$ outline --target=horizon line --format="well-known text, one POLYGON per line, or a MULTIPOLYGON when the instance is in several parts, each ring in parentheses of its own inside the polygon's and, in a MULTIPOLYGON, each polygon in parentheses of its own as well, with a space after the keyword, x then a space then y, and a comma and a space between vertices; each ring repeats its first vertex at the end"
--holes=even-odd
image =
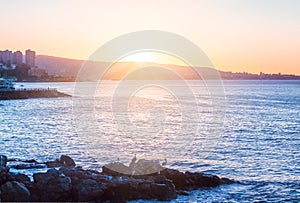
MULTIPOLYGON (((148 63, 164 65, 171 65, 181 67, 192 67, 190 66, 177 64, 161 63, 154 62, 148 61, 143 62, 139 61, 116 61, 118 62, 104 61, 90 60, 84 59, 72 58, 64 56, 51 55, 45 54, 38 54, 35 56, 44 56, 60 58, 72 60, 83 61, 88 61, 104 63, 148 63)), ((300 76, 300 74, 284 72, 272 72, 274 73, 260 71, 259 73, 252 72, 248 72, 243 70, 236 72, 235 72, 231 70, 222 70, 222 68, 218 69, 218 67, 205 67, 197 66, 193 68, 209 68, 214 69, 218 71, 233 73, 241 73, 254 74, 259 75, 260 73, 265 74, 271 75, 274 74, 274 75, 278 74, 289 75, 300 76)))

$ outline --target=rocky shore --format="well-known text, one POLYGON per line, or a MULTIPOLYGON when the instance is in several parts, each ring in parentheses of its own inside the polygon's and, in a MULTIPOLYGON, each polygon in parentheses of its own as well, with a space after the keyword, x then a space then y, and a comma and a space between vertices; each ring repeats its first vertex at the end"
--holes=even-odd
MULTIPOLYGON (((216 187, 223 184, 230 184, 235 181, 225 178, 221 178, 214 175, 208 175, 200 173, 183 172, 173 169, 165 168, 160 165, 159 171, 146 175, 121 173, 112 169, 130 170, 130 167, 118 162, 108 164, 102 167, 102 172, 91 170, 85 170, 75 164, 71 157, 63 155, 57 160, 40 163, 34 160, 29 160, 21 161, 13 159, 9 159, 1 154, 0 159, 0 201, 7 201, 12 202, 19 201, 26 202, 30 201, 49 202, 89 201, 94 202, 124 202, 132 200, 155 200, 168 201, 177 198, 178 195, 188 195, 187 191, 202 188, 207 188, 216 187), (32 180, 24 174, 10 172, 10 168, 19 169, 40 168, 44 166, 47 172, 33 174, 32 180), (14 165, 7 166, 7 162, 14 162, 19 163, 14 165)), ((144 160, 144 163, 150 164, 153 162, 144 160)))

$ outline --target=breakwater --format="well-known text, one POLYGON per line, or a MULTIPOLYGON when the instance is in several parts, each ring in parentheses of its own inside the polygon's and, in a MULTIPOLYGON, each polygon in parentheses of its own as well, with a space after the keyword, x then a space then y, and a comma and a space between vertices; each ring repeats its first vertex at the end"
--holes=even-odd
MULTIPOLYGON (((129 170, 129 167, 119 162, 107 164, 102 167, 102 172, 93 170, 85 170, 78 166, 72 158, 66 155, 62 155, 59 159, 40 163, 33 159, 21 161, 14 159, 8 159, 5 155, 0 155, 0 202, 14 202, 18 201, 25 202, 125 202, 135 200, 152 200, 167 201, 175 199, 180 195, 189 195, 188 191, 199 189, 207 189, 219 186, 225 184, 231 184, 236 181, 225 178, 221 178, 215 175, 210 175, 201 173, 181 172, 175 169, 165 168, 160 165, 160 171, 152 174, 144 175, 129 175, 120 173, 113 170, 119 168, 129 170), (40 168, 44 166, 47 172, 34 173, 32 179, 26 175, 21 173, 14 173, 10 172, 10 168, 21 169, 40 168)), ((143 167, 153 166, 157 166, 153 160, 143 160, 143 167)), ((142 161, 140 159, 137 164, 142 161)))
POLYGON ((9 100, 20 99, 39 98, 46 98, 65 97, 69 97, 72 96, 58 91, 57 89, 51 88, 46 88, 48 89, 42 88, 33 88, 27 89, 29 88, 24 88, 24 89, 4 90, 0 90, 0 100, 9 100))

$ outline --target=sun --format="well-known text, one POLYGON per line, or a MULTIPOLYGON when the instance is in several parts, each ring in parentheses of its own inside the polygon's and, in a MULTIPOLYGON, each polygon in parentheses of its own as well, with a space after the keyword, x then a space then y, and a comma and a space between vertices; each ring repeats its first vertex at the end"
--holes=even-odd
POLYGON ((183 61, 179 58, 169 54, 157 52, 143 51, 145 52, 138 52, 127 56, 121 59, 120 62, 139 62, 137 63, 143 62, 147 62, 161 64, 171 64, 175 65, 188 66, 188 64, 183 61))
POLYGON ((140 53, 136 53, 128 56, 122 59, 121 61, 134 62, 157 62, 157 60, 155 54, 150 52, 138 52, 140 53))

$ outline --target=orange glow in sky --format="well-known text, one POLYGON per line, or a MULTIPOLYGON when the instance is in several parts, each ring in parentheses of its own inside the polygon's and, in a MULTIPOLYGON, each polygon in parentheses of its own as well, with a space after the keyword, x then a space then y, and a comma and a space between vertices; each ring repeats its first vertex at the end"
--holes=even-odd
POLYGON ((158 62, 158 60, 154 53, 148 52, 140 52, 142 53, 137 53, 130 55, 126 57, 122 60, 120 61, 126 61, 143 62, 158 62))
POLYGON ((121 59, 120 62, 150 62, 162 64, 174 64, 184 66, 188 66, 188 64, 181 59, 177 57, 163 53, 147 51, 142 51, 144 52, 141 52, 130 54, 127 56, 121 59))
MULTIPOLYGON (((107 1, 95 0, 25 0, 10 0, 8 1, 0 1, 1 10, 0 15, 1 22, 0 49, 19 50, 23 51, 29 48, 35 50, 37 54, 50 55, 78 59, 86 59, 99 47, 106 42, 123 34, 143 30, 159 30, 171 32, 184 36, 200 47, 209 57, 217 69, 228 71, 258 73, 262 71, 266 73, 290 73, 300 75, 300 25, 300 0, 191 0, 187 1, 181 0, 166 0, 162 1, 156 0, 149 1, 133 0, 120 1, 116 0, 107 1)), ((158 60, 149 56, 135 56, 134 61, 158 60)), ((169 61, 161 56, 158 63, 178 63, 175 61, 169 61)))

